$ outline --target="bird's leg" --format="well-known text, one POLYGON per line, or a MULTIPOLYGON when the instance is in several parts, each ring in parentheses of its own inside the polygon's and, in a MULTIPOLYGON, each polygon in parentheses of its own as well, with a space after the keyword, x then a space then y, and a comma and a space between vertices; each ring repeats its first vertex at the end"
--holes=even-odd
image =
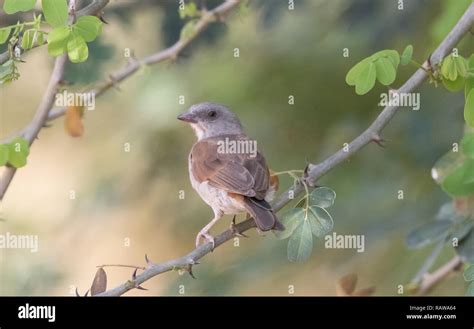
POLYGON ((211 242, 212 246, 212 250, 214 249, 215 245, 214 237, 209 234, 208 233, 208 232, 215 223, 221 218, 223 214, 220 212, 215 212, 215 215, 213 219, 203 228, 201 230, 197 235, 196 238, 196 247, 198 247, 200 243, 201 238, 203 238, 208 241, 211 242))
POLYGON ((248 237, 248 236, 238 231, 235 220, 236 219, 236 215, 234 215, 230 226, 230 230, 232 231, 235 236, 242 237, 248 237))

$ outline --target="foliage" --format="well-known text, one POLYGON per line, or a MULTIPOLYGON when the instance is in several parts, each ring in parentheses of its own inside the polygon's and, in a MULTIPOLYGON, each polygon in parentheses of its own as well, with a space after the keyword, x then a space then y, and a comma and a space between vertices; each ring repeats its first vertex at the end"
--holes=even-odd
POLYGON ((474 296, 474 265, 471 264, 471 265, 466 268, 464 272, 463 276, 466 282, 468 282, 468 286, 466 291, 466 295, 469 296, 474 296))
MULTIPOLYGON (((71 62, 78 63, 86 61, 89 55, 88 43, 93 41, 101 34, 102 26, 100 19, 94 16, 81 16, 73 24, 69 22, 69 16, 67 0, 42 0, 41 5, 42 12, 39 16, 34 15, 33 21, 21 22, 0 29, 0 45, 8 42, 9 55, 10 59, 0 67, 0 84, 13 81, 19 77, 19 74, 16 63, 21 62, 21 52, 44 44, 47 40, 49 54, 55 57, 67 53, 71 62), (50 28, 48 33, 43 27, 50 28)), ((29 11, 35 8, 36 0, 29 0, 25 1, 15 0, 5 0, 3 7, 4 11, 8 14, 13 14, 22 11, 29 11)))
MULTIPOLYGON (((412 231, 407 237, 406 241, 409 248, 416 249, 438 242, 451 243, 463 261, 474 263, 474 237, 472 216, 474 211, 474 133, 468 130, 460 143, 460 147, 456 147, 438 160, 432 171, 432 176, 445 192, 454 198, 452 202, 441 207, 436 220, 428 222, 412 231)), ((369 92, 375 85, 375 80, 379 81, 382 85, 389 86, 395 81, 399 64, 406 65, 410 63, 426 71, 435 86, 442 85, 450 92, 464 91, 465 98, 464 113, 464 119, 468 127, 474 127, 474 53, 470 56, 469 60, 459 54, 456 48, 438 64, 434 65, 423 66, 412 60, 413 52, 413 47, 409 44, 400 56, 396 50, 386 50, 380 51, 364 59, 355 65, 346 75, 346 81, 348 85, 355 86, 355 90, 358 95, 363 95, 369 92)), ((467 294, 472 294, 474 289, 471 285, 467 294)))
POLYGON ((413 52, 413 47, 409 44, 400 57, 398 52, 394 50, 382 50, 364 59, 355 65, 346 75, 346 83, 351 86, 355 86, 355 90, 358 95, 363 95, 369 92, 375 85, 375 81, 378 80, 382 85, 389 86, 395 81, 399 64, 406 65, 410 62, 413 52))
POLYGON ((274 234, 280 239, 289 239, 287 250, 289 261, 303 261, 309 258, 312 252, 313 246, 313 235, 318 238, 323 236, 331 231, 333 227, 333 221, 331 216, 326 209, 333 205, 336 195, 334 191, 325 187, 320 187, 315 189, 310 193, 307 192, 303 199, 299 202, 295 208, 289 209, 279 216, 286 229, 280 232, 274 234))
POLYGON ((25 166, 27 162, 27 157, 29 154, 29 145, 28 141, 23 138, 18 137, 14 139, 9 143, 5 144, 0 144, 0 166, 9 165, 13 167, 18 168, 25 166))

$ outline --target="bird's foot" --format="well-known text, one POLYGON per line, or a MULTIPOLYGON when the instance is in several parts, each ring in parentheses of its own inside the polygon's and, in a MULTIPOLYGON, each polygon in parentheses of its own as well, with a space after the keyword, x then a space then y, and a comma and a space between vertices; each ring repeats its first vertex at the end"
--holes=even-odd
POLYGON ((240 237, 244 237, 248 238, 248 236, 241 232, 237 229, 236 223, 235 221, 236 217, 235 214, 231 223, 230 228, 230 229, 233 233, 233 235, 240 237))
POLYGON ((199 246, 202 238, 203 239, 207 242, 210 242, 211 244, 211 251, 213 251, 215 247, 215 241, 214 237, 209 234, 205 231, 201 231, 197 234, 196 239, 196 247, 200 247, 199 246))

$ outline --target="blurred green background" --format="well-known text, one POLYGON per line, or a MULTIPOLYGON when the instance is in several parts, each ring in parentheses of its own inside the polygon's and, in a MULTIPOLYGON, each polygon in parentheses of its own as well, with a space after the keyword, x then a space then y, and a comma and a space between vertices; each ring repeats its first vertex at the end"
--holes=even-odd
MULTIPOLYGON (((288 1, 250 1, 250 10, 245 16, 234 12, 224 24, 214 24, 174 62, 141 69, 139 73, 97 100, 96 109, 85 113, 85 135, 75 140, 65 132, 63 118, 54 121, 51 127, 43 130, 33 147, 26 167, 19 170, 1 206, 0 233, 39 234, 39 253, 10 249, 0 249, 0 295, 71 295, 76 285, 83 294, 90 286, 98 264, 120 264, 144 265, 144 254, 156 263, 178 257, 193 249, 195 235, 211 218, 212 212, 192 189, 188 179, 187 156, 195 138, 190 128, 175 118, 195 102, 210 101, 226 104, 239 115, 249 135, 257 140, 273 170, 303 169, 307 162, 321 161, 362 132, 380 112, 379 94, 385 90, 379 85, 366 96, 358 96, 344 81, 346 72, 361 59, 381 49, 395 49, 400 52, 409 44, 414 44, 414 58, 422 63, 459 18, 472 0, 404 0, 404 10, 398 10, 395 0, 297 0, 293 11, 288 10, 288 1), (288 95, 295 95, 295 105, 288 105, 288 95), (179 95, 185 95, 185 105, 178 104, 179 95), (70 190, 76 191, 76 200, 69 200, 70 190), (344 47, 350 50, 349 58, 342 57, 344 47), (234 48, 240 48, 240 58, 234 58, 234 48), (130 143, 131 152, 124 152, 124 143, 130 143), (185 191, 185 200, 179 200, 179 190, 185 191)), ((359 275, 360 287, 376 285, 376 295, 397 295, 398 285, 408 283, 429 253, 430 247, 415 251, 405 248, 406 233, 433 218, 441 204, 449 200, 431 178, 430 168, 463 134, 463 94, 449 94, 444 89, 425 84, 421 91, 421 110, 402 109, 383 133, 388 147, 369 146, 318 182, 337 191, 336 205, 331 210, 337 234, 365 234, 365 251, 325 249, 323 240, 317 241, 311 259, 304 263, 289 263, 286 254, 287 241, 279 241, 270 233, 263 238, 254 231, 236 247, 231 242, 217 249, 194 268, 195 281, 188 275, 170 271, 143 284, 149 291, 132 291, 128 295, 179 295, 180 284, 184 286, 186 295, 287 295, 289 285, 294 286, 295 295, 334 295, 337 279, 351 272, 359 275), (397 198, 398 190, 404 190, 404 201, 397 198)), ((66 76, 74 90, 81 90, 126 64, 124 49, 130 47, 138 58, 156 52, 176 41, 184 22, 179 18, 177 1, 129 1, 115 0, 107 7, 103 35, 92 45, 90 58, 86 63, 69 66, 66 76)), ((29 122, 44 91, 53 62, 43 48, 33 50, 24 57, 19 81, 0 87, 0 137, 4 138, 19 130, 29 122)), ((438 295, 463 295, 465 289, 461 274, 447 279, 431 293, 438 295)), ((110 288, 131 277, 132 269, 106 268, 110 288)), ((400 67, 396 87, 414 72, 414 67, 400 67)), ((459 45, 461 55, 473 50, 471 36, 459 45)), ((228 227, 231 219, 228 215, 213 230, 214 235, 228 227)), ((455 253, 447 247, 436 264, 443 263, 455 253)), ((293 182, 285 176, 280 185, 286 189, 293 182)), ((10 23, 2 12, 0 26, 10 23)), ((211 8, 221 1, 208 1, 211 8)))

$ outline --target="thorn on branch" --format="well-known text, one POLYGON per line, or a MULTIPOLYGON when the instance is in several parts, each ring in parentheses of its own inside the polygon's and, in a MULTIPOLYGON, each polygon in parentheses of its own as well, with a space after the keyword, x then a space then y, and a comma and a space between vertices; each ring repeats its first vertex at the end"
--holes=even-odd
POLYGON ((100 12, 97 16, 100 20, 101 21, 105 24, 110 24, 105 20, 104 16, 104 12, 102 12, 104 11, 100 12))
POLYGON ((426 61, 426 69, 429 71, 433 72, 433 66, 431 61, 431 57, 432 55, 431 53, 428 57, 428 59, 426 61))
POLYGON ((136 286, 136 289, 141 290, 147 291, 148 289, 143 287, 140 285, 136 286))
POLYGON ((137 272, 138 268, 135 268, 134 272, 132 274, 132 279, 133 280, 129 281, 133 283, 135 288, 139 290, 149 290, 145 288, 140 285, 139 286, 136 282, 137 272))
POLYGON ((313 181, 309 175, 309 173, 313 164, 312 164, 307 161, 307 164, 303 172, 302 178, 301 179, 301 183, 307 185, 308 187, 315 188, 319 187, 321 186, 317 185, 315 181, 313 181))
POLYGON ((119 83, 113 75, 109 75, 109 79, 113 87, 117 90, 121 92, 122 91, 119 85, 119 83))
POLYGON ((146 253, 145 256, 145 260, 147 264, 147 267, 151 267, 152 266, 156 264, 154 263, 148 258, 147 254, 146 253))
POLYGON ((75 289, 75 293, 77 297, 87 297, 89 293, 89 290, 87 290, 85 294, 83 295, 85 296, 81 296, 78 291, 78 290, 77 286, 75 289))
POLYGON ((132 280, 135 281, 136 280, 137 268, 135 268, 134 272, 132 274, 132 280))
POLYGON ((374 134, 372 138, 372 141, 378 145, 379 146, 383 148, 385 148, 386 144, 385 146, 386 141, 387 140, 385 140, 377 134, 374 134))
POLYGON ((199 261, 192 259, 190 259, 192 260, 188 263, 192 265, 197 265, 201 264, 199 261))
POLYGON ((183 269, 194 279, 196 279, 196 278, 193 273, 192 268, 193 270, 193 265, 191 264, 186 265, 183 269))
POLYGON ((234 236, 242 237, 247 238, 248 238, 248 236, 238 230, 236 224, 236 215, 234 215, 230 226, 230 230, 231 230, 234 236))

